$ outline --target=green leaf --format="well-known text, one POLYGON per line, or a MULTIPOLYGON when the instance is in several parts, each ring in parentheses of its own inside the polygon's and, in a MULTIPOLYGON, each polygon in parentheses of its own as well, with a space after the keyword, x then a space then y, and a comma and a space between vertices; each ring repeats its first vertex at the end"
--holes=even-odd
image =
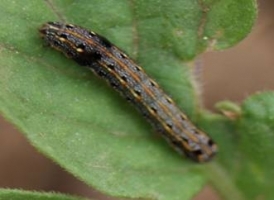
POLYGON ((20 190, 4 189, 0 189, 0 199, 3 200, 20 200, 24 199, 31 200, 84 200, 83 198, 75 197, 69 197, 69 196, 56 193, 50 193, 32 192, 20 190))
POLYGON ((272 186, 274 185, 274 172, 273 168, 274 164, 273 156, 274 152, 274 148, 273 144, 274 138, 274 92, 263 92, 265 93, 258 94, 251 97, 246 100, 243 105, 243 116, 241 120, 239 120, 239 126, 238 130, 240 139, 238 143, 241 154, 239 157, 241 160, 242 165, 238 168, 236 181, 240 189, 244 191, 247 195, 248 199, 262 197, 265 199, 273 199, 274 193, 272 186))
POLYGON ((244 129, 245 125, 239 126, 238 121, 231 122, 223 117, 202 112, 199 108, 199 101, 191 69, 192 63, 187 62, 208 48, 222 49, 231 46, 246 36, 253 25, 256 14, 256 4, 254 0, 179 0, 167 1, 163 0, 137 1, 115 0, 101 1, 97 0, 89 1, 85 0, 73 1, 68 0, 40 1, 15 0, 11 2, 2 2, 1 6, 0 39, 1 43, 0 60, 1 65, 0 94, 0 111, 21 130, 35 147, 80 179, 107 194, 117 196, 172 200, 190 199, 207 183, 213 183, 224 197, 238 199, 250 199, 251 193, 258 193, 258 190, 248 191, 235 174, 239 170, 238 165, 245 166, 238 158, 240 149, 235 140, 241 133, 237 129, 244 129), (187 114, 216 140, 219 145, 220 152, 213 163, 198 165, 178 155, 158 136, 138 113, 100 79, 54 50, 44 47, 38 33, 38 28, 47 21, 64 21, 79 24, 103 35, 123 49, 141 65, 174 99, 187 114))

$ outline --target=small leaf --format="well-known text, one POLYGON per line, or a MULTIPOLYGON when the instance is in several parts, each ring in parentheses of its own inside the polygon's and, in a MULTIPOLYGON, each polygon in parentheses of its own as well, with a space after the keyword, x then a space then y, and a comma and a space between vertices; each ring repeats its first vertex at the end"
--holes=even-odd
POLYGON ((241 164, 237 172, 238 176, 236 180, 239 187, 242 190, 247 194, 248 199, 256 199, 260 198, 267 199, 272 199, 274 196, 274 192, 272 188, 274 184, 274 169, 273 171, 274 162, 273 158, 274 152, 274 147, 273 143, 274 139, 274 92, 263 92, 250 97, 243 103, 243 118, 239 122, 239 141, 238 143, 239 147, 241 164))
POLYGON ((240 117, 241 115, 241 107, 238 105, 232 102, 228 101, 221 101, 223 102, 218 102, 215 106, 222 114, 229 118, 233 120, 234 118, 234 120, 240 117))

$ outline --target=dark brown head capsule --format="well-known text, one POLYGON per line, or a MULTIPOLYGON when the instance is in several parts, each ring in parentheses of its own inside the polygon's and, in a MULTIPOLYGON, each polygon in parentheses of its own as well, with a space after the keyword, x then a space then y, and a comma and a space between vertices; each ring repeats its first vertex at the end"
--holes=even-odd
POLYGON ((107 47, 111 46, 109 42, 105 39, 103 41, 101 37, 94 33, 86 30, 80 27, 69 24, 65 24, 58 22, 48 22, 42 26, 39 30, 41 36, 45 41, 48 44, 52 47, 64 53, 68 57, 74 59, 78 64, 86 66, 92 63, 92 62, 100 60, 102 56, 97 46, 101 46, 101 43, 104 43, 107 47))

